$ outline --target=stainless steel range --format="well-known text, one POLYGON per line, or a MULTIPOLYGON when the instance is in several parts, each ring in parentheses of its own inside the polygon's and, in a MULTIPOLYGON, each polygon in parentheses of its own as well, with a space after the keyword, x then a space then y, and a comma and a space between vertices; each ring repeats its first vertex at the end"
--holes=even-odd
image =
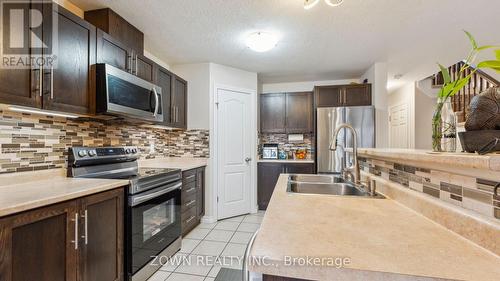
POLYGON ((138 281, 146 280, 161 267, 150 263, 156 255, 170 257, 181 249, 181 197, 182 179, 181 170, 173 169, 138 168, 137 160, 139 155, 137 147, 110 147, 102 148, 74 147, 69 149, 68 177, 123 179, 130 179, 130 184, 127 197, 125 231, 125 264, 127 280, 138 281))

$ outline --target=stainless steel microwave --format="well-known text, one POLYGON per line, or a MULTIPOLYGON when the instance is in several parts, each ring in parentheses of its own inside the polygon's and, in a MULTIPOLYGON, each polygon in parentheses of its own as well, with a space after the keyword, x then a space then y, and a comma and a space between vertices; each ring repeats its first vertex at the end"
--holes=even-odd
POLYGON ((156 122, 163 122, 162 95, 161 87, 108 64, 95 64, 96 82, 96 114, 116 115, 134 119, 156 122))

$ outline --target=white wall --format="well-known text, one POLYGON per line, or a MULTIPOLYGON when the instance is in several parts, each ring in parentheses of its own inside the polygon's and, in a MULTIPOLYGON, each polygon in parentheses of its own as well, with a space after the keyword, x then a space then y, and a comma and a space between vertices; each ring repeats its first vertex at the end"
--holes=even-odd
POLYGON ((260 93, 270 93, 291 92, 300 92, 313 91, 315 86, 334 85, 343 85, 353 83, 359 83, 361 79, 357 78, 353 78, 355 79, 333 80, 311 81, 298 82, 278 83, 272 83, 262 84, 260 93))
POLYGON ((389 132, 388 119, 388 104, 387 81, 388 80, 387 73, 387 63, 378 62, 370 67, 361 78, 361 81, 368 78, 368 83, 372 83, 372 94, 373 104, 376 109, 376 148, 383 148, 388 147, 389 132))
MULTIPOLYGON (((254 92, 253 103, 256 104, 257 98, 257 74, 250 72, 234 68, 212 63, 200 63, 198 64, 172 65, 172 71, 188 81, 188 129, 208 129, 210 132, 210 158, 206 173, 206 183, 205 202, 206 202, 204 222, 215 222, 217 219, 217 199, 216 176, 218 172, 216 168, 217 158, 215 153, 216 141, 214 132, 215 86, 226 86, 231 88, 244 89, 254 92)), ((252 180, 256 182, 256 164, 252 169, 252 180)), ((256 123, 257 110, 255 109, 253 113, 253 121, 256 123)), ((256 205, 256 189, 253 196, 256 205)))
POLYGON ((435 93, 435 89, 428 87, 426 81, 422 81, 418 83, 405 83, 401 86, 389 92, 388 105, 389 112, 391 107, 406 103, 408 107, 408 138, 409 148, 432 150, 432 144, 431 140, 432 134, 432 118, 434 111, 436 102, 435 93))
POLYGON ((201 63, 197 64, 172 65, 172 71, 187 81, 188 81, 188 119, 187 125, 188 129, 201 129, 210 130, 210 106, 209 108, 211 88, 210 86, 211 80, 210 67, 210 63, 201 63))

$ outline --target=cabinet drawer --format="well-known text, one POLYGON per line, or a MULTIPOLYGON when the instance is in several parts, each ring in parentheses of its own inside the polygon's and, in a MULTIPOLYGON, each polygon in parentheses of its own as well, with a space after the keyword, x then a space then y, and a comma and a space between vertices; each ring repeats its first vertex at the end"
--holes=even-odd
POLYGON ((181 224, 182 226, 182 230, 183 234, 185 234, 189 231, 195 226, 197 225, 199 220, 196 213, 197 208, 189 208, 187 211, 182 214, 182 220, 181 224))
POLYGON ((181 202, 182 202, 182 206, 181 209, 183 212, 189 208, 190 208, 196 205, 197 195, 197 193, 196 192, 187 196, 183 196, 181 202))
POLYGON ((198 186, 196 182, 190 182, 188 183, 184 183, 182 189, 182 197, 191 196, 189 195, 195 194, 199 186, 198 186))
POLYGON ((193 182, 196 180, 196 174, 197 170, 196 169, 192 169, 194 170, 191 170, 183 172, 183 182, 184 184, 188 183, 193 182))

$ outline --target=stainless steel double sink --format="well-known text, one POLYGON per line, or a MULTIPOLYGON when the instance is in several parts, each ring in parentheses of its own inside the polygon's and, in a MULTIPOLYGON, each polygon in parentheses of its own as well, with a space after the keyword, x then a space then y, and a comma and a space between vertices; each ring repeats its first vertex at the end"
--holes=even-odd
POLYGON ((370 194, 363 186, 359 186, 345 180, 338 175, 300 175, 289 175, 288 186, 287 191, 291 193, 314 194, 342 196, 354 196, 372 198, 386 198, 379 194, 372 196, 370 194))

